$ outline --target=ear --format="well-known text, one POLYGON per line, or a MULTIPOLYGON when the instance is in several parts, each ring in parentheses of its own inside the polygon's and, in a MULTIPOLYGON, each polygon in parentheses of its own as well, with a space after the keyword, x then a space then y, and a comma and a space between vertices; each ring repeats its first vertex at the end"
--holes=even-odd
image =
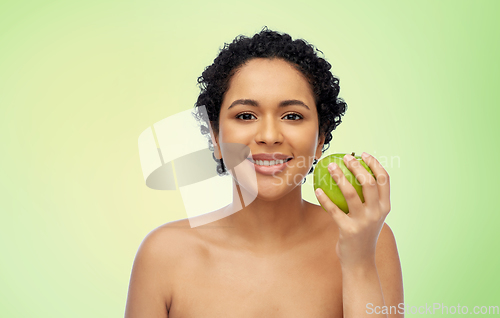
POLYGON ((318 141, 318 145, 316 150, 315 157, 318 161, 320 159, 322 154, 322 150, 325 140, 326 139, 324 135, 321 135, 318 141))
POLYGON ((213 146, 214 146, 214 156, 218 159, 220 160, 222 158, 221 153, 219 142, 219 137, 218 133, 215 133, 212 128, 212 125, 210 125, 210 134, 213 146))

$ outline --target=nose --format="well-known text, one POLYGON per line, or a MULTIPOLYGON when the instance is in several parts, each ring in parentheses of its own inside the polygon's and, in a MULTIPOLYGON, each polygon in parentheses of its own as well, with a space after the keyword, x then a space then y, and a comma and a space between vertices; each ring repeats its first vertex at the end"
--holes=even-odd
POLYGON ((280 127, 280 123, 273 118, 267 117, 261 121, 261 125, 258 127, 258 131, 256 135, 256 142, 262 144, 273 145, 277 143, 283 143, 283 135, 280 127))

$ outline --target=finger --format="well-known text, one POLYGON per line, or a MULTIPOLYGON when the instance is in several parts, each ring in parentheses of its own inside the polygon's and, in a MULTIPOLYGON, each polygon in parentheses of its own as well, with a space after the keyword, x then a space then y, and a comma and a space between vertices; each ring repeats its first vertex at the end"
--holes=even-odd
POLYGON ((360 197, 356 191, 351 183, 347 179, 339 166, 335 163, 328 164, 328 169, 332 177, 341 191, 345 199, 348 206, 349 212, 350 214, 353 211, 358 211, 363 208, 362 204, 360 197))
POLYGON ((336 205, 331 201, 331 200, 324 192, 321 188, 317 188, 315 192, 317 198, 320 203, 325 210, 329 213, 330 213, 336 223, 338 227, 343 227, 345 223, 349 217, 336 205))
POLYGON ((364 152, 363 151, 362 157, 365 162, 370 168, 375 175, 379 194, 380 203, 384 209, 387 214, 390 210, 390 184, 389 175, 383 167, 376 158, 364 152))
POLYGON ((357 180, 352 180, 362 186, 362 191, 365 203, 370 206, 377 204, 379 204, 379 194, 376 180, 374 178, 368 171, 365 167, 362 166, 360 162, 351 155, 345 155, 343 158, 347 168, 353 173, 357 180))

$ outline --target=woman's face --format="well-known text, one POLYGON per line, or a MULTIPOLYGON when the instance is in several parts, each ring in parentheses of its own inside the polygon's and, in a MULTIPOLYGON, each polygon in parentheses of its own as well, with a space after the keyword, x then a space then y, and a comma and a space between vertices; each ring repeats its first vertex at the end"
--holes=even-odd
POLYGON ((279 59, 255 58, 243 65, 232 77, 222 103, 219 118, 219 134, 215 137, 216 141, 215 154, 217 158, 226 158, 224 151, 224 143, 235 143, 244 145, 250 149, 251 155, 280 153, 293 158, 282 171, 276 172, 272 175, 261 173, 256 169, 259 197, 268 196, 270 200, 284 195, 300 184, 310 169, 315 158, 320 158, 324 139, 318 140, 318 116, 313 93, 309 84, 303 74, 286 61, 279 59))

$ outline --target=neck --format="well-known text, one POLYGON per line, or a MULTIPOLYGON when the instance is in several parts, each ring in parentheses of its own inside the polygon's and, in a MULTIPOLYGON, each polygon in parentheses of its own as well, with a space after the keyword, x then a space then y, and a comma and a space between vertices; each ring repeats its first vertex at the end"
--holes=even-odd
POLYGON ((285 247, 289 243, 295 242, 300 235, 304 234, 305 224, 309 218, 307 211, 310 204, 302 200, 301 185, 296 186, 294 189, 282 197, 275 200, 264 200, 257 197, 248 205, 240 209, 245 198, 250 196, 247 192, 233 181, 233 200, 232 207, 236 212, 228 216, 225 222, 234 239, 235 235, 240 243, 247 246, 252 249, 267 250, 274 250, 285 247))

